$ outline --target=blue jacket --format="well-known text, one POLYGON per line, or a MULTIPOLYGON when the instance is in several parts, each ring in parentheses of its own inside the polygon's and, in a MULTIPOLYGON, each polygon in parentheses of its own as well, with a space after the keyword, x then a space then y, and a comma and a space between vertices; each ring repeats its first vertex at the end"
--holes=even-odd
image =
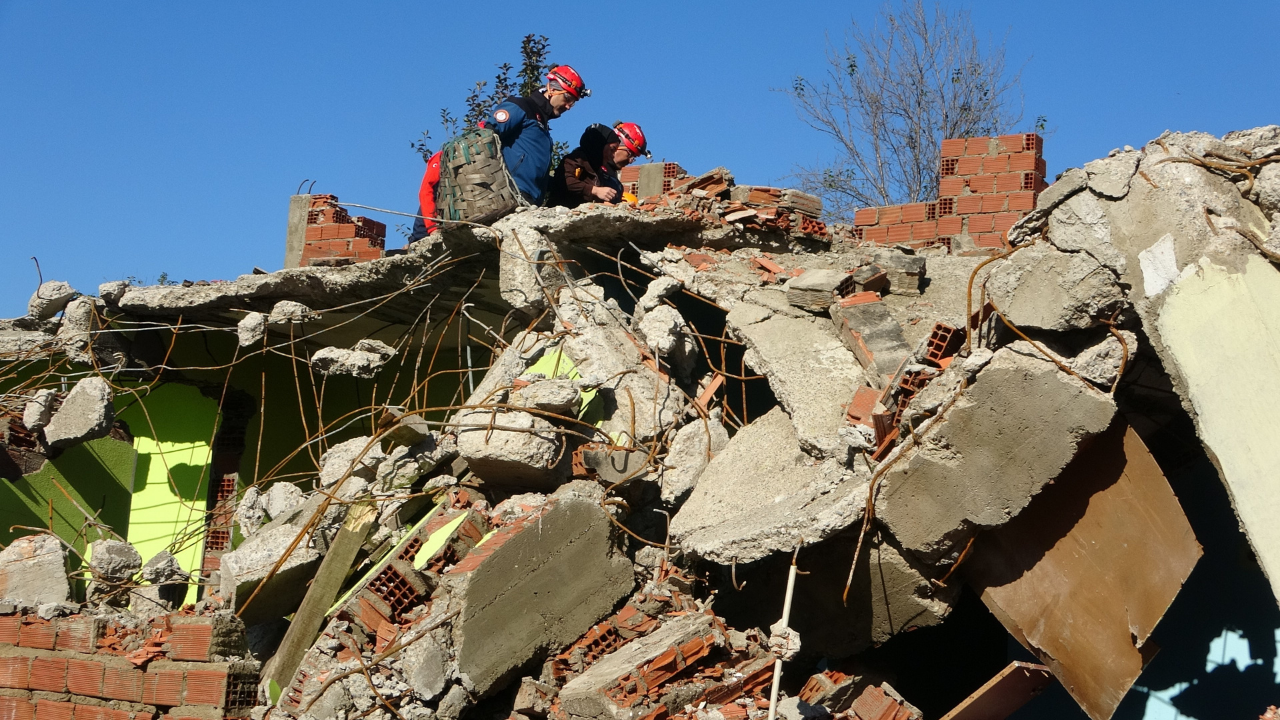
POLYGON ((527 97, 512 97, 499 104, 485 122, 485 126, 494 129, 499 136, 502 144, 504 161, 519 190, 528 201, 536 205, 542 202, 549 184, 553 144, 548 125, 552 112, 549 102, 540 92, 527 97))

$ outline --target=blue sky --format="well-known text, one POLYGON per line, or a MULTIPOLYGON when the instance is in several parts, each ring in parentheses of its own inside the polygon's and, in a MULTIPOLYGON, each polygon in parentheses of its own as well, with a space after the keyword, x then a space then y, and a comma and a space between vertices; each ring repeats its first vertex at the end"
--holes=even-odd
MULTIPOLYGON (((519 39, 529 31, 551 36, 552 58, 578 67, 595 93, 552 126, 557 138, 572 142, 587 123, 629 119, 643 124, 655 153, 697 172, 725 164, 743 183, 782 183, 796 162, 812 162, 830 151, 820 136, 802 126, 777 88, 822 69, 824 35, 838 36, 852 20, 870 21, 879 2, 424 3, 236 2, 200 3, 0 1, 0 192, 8 220, 0 224, 0 317, 20 315, 37 282, 31 255, 38 255, 46 279, 65 279, 84 292, 117 278, 231 279, 255 266, 280 268, 288 197, 305 177, 346 201, 413 211, 423 162, 408 147, 423 129, 434 130, 441 105, 459 107, 472 81, 493 76, 495 63, 517 60, 519 39)), ((1026 122, 1045 114, 1053 131, 1045 150, 1051 176, 1125 144, 1138 145, 1167 129, 1219 132, 1280 121, 1280 78, 1267 58, 1280 17, 1278 2, 1001 2, 968 3, 977 26, 994 41, 1006 40, 1010 63, 1022 67, 1026 122)))

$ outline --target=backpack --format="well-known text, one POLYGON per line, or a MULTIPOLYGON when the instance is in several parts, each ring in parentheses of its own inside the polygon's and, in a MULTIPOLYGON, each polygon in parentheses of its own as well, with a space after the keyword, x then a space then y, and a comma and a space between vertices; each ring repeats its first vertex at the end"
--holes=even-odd
POLYGON ((436 190, 436 216, 444 220, 464 221, 481 224, 487 224, 513 211, 524 202, 504 164, 500 139, 491 128, 468 128, 459 136, 444 144, 441 150, 440 177, 436 190))

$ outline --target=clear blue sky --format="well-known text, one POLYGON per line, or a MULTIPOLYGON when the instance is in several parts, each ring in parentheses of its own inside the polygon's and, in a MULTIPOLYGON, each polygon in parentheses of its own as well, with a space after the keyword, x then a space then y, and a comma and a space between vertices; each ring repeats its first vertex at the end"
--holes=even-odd
MULTIPOLYGON (((873 18, 878 2, 413 3, 251 2, 187 3, 0 1, 0 193, 7 218, 0 226, 0 318, 21 315, 37 281, 30 255, 38 255, 46 279, 62 279, 91 294, 102 281, 121 278, 230 279, 257 266, 276 270, 282 262, 287 200, 305 177, 346 201, 413 211, 423 163, 408 147, 423 129, 434 130, 441 105, 459 107, 472 81, 492 76, 496 62, 517 61, 519 38, 532 31, 552 38, 552 59, 578 67, 596 93, 552 126, 557 138, 572 142, 588 122, 629 119, 643 124, 656 154, 698 172, 724 164, 744 183, 782 183, 796 162, 811 162, 829 151, 821 137, 799 124, 785 97, 772 91, 797 74, 816 75, 822 68, 824 35, 873 18)), ((1126 144, 1138 145, 1166 129, 1220 132, 1280 121, 1280 78, 1269 55, 1280 16, 1278 2, 1016 2, 999 0, 971 4, 976 25, 997 42, 1007 37, 1010 64, 1023 66, 1026 122, 1044 114, 1054 132, 1045 145, 1050 175, 1126 144)))

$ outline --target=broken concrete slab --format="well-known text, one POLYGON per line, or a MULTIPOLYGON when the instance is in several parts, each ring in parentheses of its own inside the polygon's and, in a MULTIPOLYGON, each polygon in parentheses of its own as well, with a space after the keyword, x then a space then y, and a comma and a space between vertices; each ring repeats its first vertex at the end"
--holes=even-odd
POLYGON ((0 552, 0 597, 35 605, 47 603, 64 603, 70 599, 70 587, 67 576, 65 549, 55 536, 42 534, 17 538, 0 552))
POLYGON ((1062 252, 1047 243, 1035 243, 1016 252, 992 271, 987 286, 991 300, 1016 327, 1060 331, 1093 327, 1110 318, 1125 304, 1125 295, 1114 273, 1085 252, 1062 252))
POLYGON ((1142 154, 1137 151, 1117 153, 1109 157, 1095 160, 1085 164, 1084 169, 1088 176, 1088 186, 1090 190, 1099 195, 1112 199, 1122 199, 1127 195, 1131 180, 1136 173, 1142 154))
POLYGON ((693 367, 698 348, 690 333, 691 329, 679 311, 668 305, 660 305, 645 313, 635 328, 636 337, 648 347, 649 351, 666 362, 681 382, 687 382, 693 367))
POLYGON ((319 315, 309 307, 301 303, 290 300, 281 300, 274 304, 268 317, 268 324, 287 324, 300 323, 315 319, 319 315))
POLYGON ((647 664, 673 647, 679 647, 695 639, 711 636, 722 646, 725 641, 713 614, 696 612, 685 614, 667 621, 650 635, 636 639, 598 660, 584 672, 571 680, 561 689, 558 697, 562 708, 569 716, 598 720, 620 720, 625 709, 618 706, 605 692, 622 677, 647 664))
POLYGON ((1069 198, 1087 187, 1089 178, 1087 172, 1080 168, 1068 168, 1051 184, 1038 195, 1036 202, 1036 211, 1051 211, 1069 198))
POLYGON ((368 482, 375 480, 379 465, 387 458, 379 444, 370 436, 359 436, 330 447, 319 459, 320 468, 319 479, 321 487, 330 488, 350 472, 351 478, 358 478, 368 482))
POLYGON ((114 594, 125 583, 129 582, 142 568, 142 557, 132 545, 124 541, 101 539, 89 544, 89 564, 93 574, 93 580, 88 587, 89 599, 103 599, 114 594))
POLYGON ((565 448, 566 441, 554 425, 542 418, 523 411, 483 410, 462 411, 455 417, 453 429, 456 434, 458 452, 475 475, 489 483, 504 486, 525 486, 536 489, 555 489, 568 478, 569 454, 565 448))
POLYGON ((519 675, 520 669, 537 654, 566 647, 613 610, 616 603, 631 592, 635 582, 631 563, 615 542, 615 532, 600 503, 604 491, 598 484, 574 481, 553 494, 542 512, 505 527, 483 541, 464 560, 440 576, 447 593, 449 609, 460 613, 451 627, 458 673, 468 678, 478 698, 488 695, 519 675))
POLYGON ((838 270, 812 269, 787 280, 783 287, 789 303, 796 307, 818 314, 824 313, 831 304, 836 288, 848 277, 848 273, 838 270))
POLYGON ((109 384, 101 376, 91 376, 77 382, 45 428, 45 439, 51 447, 64 448, 89 440, 105 437, 110 433, 114 419, 113 393, 109 384))
POLYGON ((309 582, 321 563, 321 553, 309 546, 305 539, 296 545, 265 586, 249 601, 266 577, 293 544, 301 529, 288 524, 271 523, 240 544, 235 550, 225 553, 221 559, 221 595, 233 607, 247 625, 254 625, 287 615, 295 611, 305 596, 309 582))
POLYGON ((723 564, 754 561, 772 553, 793 551, 799 542, 816 543, 859 520, 865 503, 865 481, 834 460, 815 462, 801 450, 800 438, 788 415, 779 407, 741 429, 707 465, 688 499, 672 519, 669 533, 689 553, 723 564))
POLYGON ((46 281, 39 286, 28 302, 27 310, 28 316, 40 320, 46 320, 53 317, 63 310, 67 305, 78 293, 68 284, 62 281, 46 281))
POLYGON ((395 349, 380 341, 366 338, 360 340, 353 348, 347 349, 331 347, 322 348, 311 356, 311 366, 324 375, 348 375, 359 378, 371 379, 377 376, 377 371, 395 355, 395 349))
POLYGON ((904 361, 911 357, 913 350, 906 340, 901 327, 885 303, 876 301, 843 306, 839 302, 830 306, 829 312, 837 334, 846 347, 850 350, 865 371, 872 387, 883 388, 886 380, 895 374, 904 361))
POLYGON ((379 488, 387 490, 405 487, 458 455, 457 446, 454 436, 431 431, 421 442, 413 445, 399 445, 392 450, 384 461, 379 464, 376 477, 379 488))
POLYGON ((511 404, 575 418, 580 410, 581 400, 581 382, 568 379, 545 379, 532 382, 526 387, 518 389, 512 393, 511 404))
POLYGON ((23 424, 29 430, 33 431, 38 430, 48 425, 53 413, 56 394, 52 389, 44 389, 35 391, 24 407, 23 414, 23 424))
POLYGON ((845 450, 838 431, 845 425, 844 404, 865 381, 865 374, 853 353, 836 338, 829 323, 808 319, 784 317, 745 302, 733 307, 726 319, 729 330, 747 345, 746 364, 756 372, 765 375, 780 403, 788 411, 803 448, 819 457, 839 457, 845 450))
POLYGON ((1100 264, 1115 272, 1121 279, 1125 279, 1129 264, 1124 254, 1117 250, 1112 243, 1110 218, 1107 207, 1111 204, 1089 193, 1082 192, 1073 195, 1062 202, 1048 217, 1047 225, 1050 241, 1057 249, 1070 253, 1086 253, 1091 256, 1100 264))
POLYGON ((697 418, 679 429, 672 440, 664 460, 661 475, 661 496, 664 503, 675 504, 681 502, 695 486, 704 469, 711 459, 722 450, 730 439, 720 419, 719 408, 708 419, 697 418))
POLYGON ((1148 639, 1201 556, 1201 549, 1177 500, 1155 461, 1132 429, 1120 421, 1085 446, 1052 486, 1040 493, 1021 514, 1004 526, 978 536, 962 572, 1008 631, 1050 668, 1081 707, 1093 720, 1109 719, 1156 649, 1148 639))
POLYGON ((888 292, 897 295, 919 295, 922 289, 921 285, 926 273, 926 259, 922 256, 909 254, 893 248, 878 248, 872 254, 873 262, 886 272, 888 281, 888 292))
POLYGON ((931 564, 940 561, 980 528, 998 527, 1017 515, 1044 486, 1054 479, 1075 455, 1080 443, 1106 429, 1116 409, 1112 398, 1089 384, 1063 373, 1047 359, 1023 356, 1008 349, 1000 349, 967 389, 959 394, 950 408, 920 428, 918 442, 903 453, 883 477, 876 513, 905 548, 931 564))
POLYGON ((258 312, 249 312, 237 323, 237 338, 239 347, 250 347, 262 342, 266 334, 267 326, 267 316, 258 312))
POLYGON ((468 397, 464 405, 476 406, 491 402, 499 402, 506 399, 506 388, 510 387, 515 379, 521 375, 542 356, 547 347, 546 339, 531 331, 522 331, 514 337, 493 362, 488 371, 468 397))
POLYGON ((263 508, 270 519, 282 517, 288 512, 301 505, 305 501, 301 488, 290 482, 283 481, 272 484, 263 497, 263 508))
POLYGON ((112 305, 116 304, 124 294, 131 283, 121 280, 104 282, 100 284, 98 290, 99 296, 102 301, 112 305))

